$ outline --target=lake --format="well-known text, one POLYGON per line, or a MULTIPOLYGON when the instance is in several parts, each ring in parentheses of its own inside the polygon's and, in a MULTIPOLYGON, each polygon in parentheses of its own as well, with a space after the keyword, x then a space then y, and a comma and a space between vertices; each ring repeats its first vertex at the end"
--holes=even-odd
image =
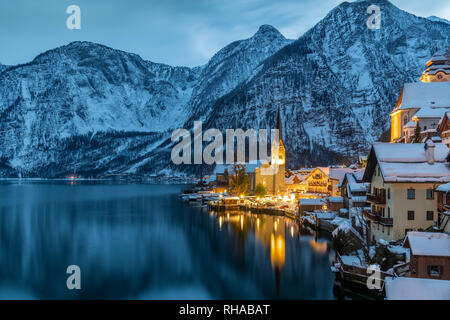
POLYGON ((330 270, 330 260, 333 254, 330 241, 298 226, 297 222, 288 218, 239 212, 215 213, 179 200, 177 195, 187 186, 177 185, 123 184, 115 182, 2 180, 0 184, 0 299, 334 299, 333 292, 334 276, 330 270), (69 276, 66 272, 68 265, 78 265, 81 271, 81 290, 69 290, 65 284, 69 276))

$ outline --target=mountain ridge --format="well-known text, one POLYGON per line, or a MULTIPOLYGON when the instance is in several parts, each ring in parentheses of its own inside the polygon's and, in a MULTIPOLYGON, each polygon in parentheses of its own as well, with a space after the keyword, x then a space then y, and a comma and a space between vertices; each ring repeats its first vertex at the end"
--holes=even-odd
POLYGON ((441 48, 449 44, 450 26, 406 13, 385 0, 370 1, 382 9, 381 30, 367 30, 367 1, 340 4, 297 40, 286 39, 277 29, 269 25, 262 25, 252 37, 233 42, 217 52, 205 65, 197 67, 175 67, 142 59, 139 55, 84 41, 76 42, 44 52, 26 64, 0 69, 0 166, 0 176, 18 176, 60 177, 74 172, 88 176, 113 173, 187 175, 211 171, 213 167, 191 166, 176 166, 170 162, 171 134, 175 128, 192 129, 193 121, 203 120, 205 129, 252 128, 274 128, 278 100, 281 104, 287 160, 290 167, 347 163, 367 151, 369 147, 387 128, 390 111, 404 81, 416 81, 437 44, 441 48))

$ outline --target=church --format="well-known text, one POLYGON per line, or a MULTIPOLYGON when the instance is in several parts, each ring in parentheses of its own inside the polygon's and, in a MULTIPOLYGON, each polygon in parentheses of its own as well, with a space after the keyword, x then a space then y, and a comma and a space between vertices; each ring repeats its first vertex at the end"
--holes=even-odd
POLYGON ((280 110, 280 105, 278 105, 277 123, 277 127, 279 134, 279 143, 272 141, 271 146, 271 155, 270 164, 266 159, 259 167, 255 168, 253 173, 250 176, 250 185, 253 192, 259 183, 260 184, 264 185, 268 194, 277 195, 284 195, 286 191, 285 180, 285 169, 286 159, 284 141, 283 143, 282 124, 280 110))
POLYGON ((394 109, 390 115, 391 119, 391 142, 412 143, 415 135, 416 129, 419 129, 422 136, 438 136, 436 130, 445 114, 450 114, 450 46, 445 53, 436 53, 426 64, 427 69, 423 72, 419 82, 409 83, 405 83, 402 88, 398 100, 394 109))

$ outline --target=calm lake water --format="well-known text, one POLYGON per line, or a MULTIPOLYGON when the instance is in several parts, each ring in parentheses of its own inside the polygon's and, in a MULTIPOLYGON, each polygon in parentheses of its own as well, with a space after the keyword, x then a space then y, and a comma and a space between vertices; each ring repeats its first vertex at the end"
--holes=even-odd
POLYGON ((169 185, 129 184, 55 181, 37 182, 1 181, 0 186, 0 299, 233 299, 333 299, 334 276, 330 271, 331 243, 299 227, 296 222, 282 217, 233 213, 219 215, 178 200, 178 194, 187 186, 169 185), (81 290, 68 290, 66 284, 67 277, 66 270, 69 265, 78 265, 81 269, 81 290))

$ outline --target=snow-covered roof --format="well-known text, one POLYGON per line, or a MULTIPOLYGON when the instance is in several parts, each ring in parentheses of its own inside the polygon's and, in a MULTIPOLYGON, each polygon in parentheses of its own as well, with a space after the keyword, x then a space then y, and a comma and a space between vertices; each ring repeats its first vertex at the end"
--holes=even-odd
POLYGON ((450 281, 444 280, 414 278, 402 277, 398 277, 396 278, 386 278, 385 286, 386 290, 386 299, 389 300, 450 300, 450 281))
POLYGON ((411 249, 413 255, 428 256, 446 256, 450 257, 450 236, 444 233, 420 232, 411 231, 407 233, 405 244, 409 245, 411 249))
POLYGON ((330 197, 328 198, 330 202, 335 203, 342 203, 344 201, 343 197, 330 197))
POLYGON ((385 182, 433 182, 440 183, 450 182, 450 166, 446 163, 439 162, 431 165, 426 162, 422 163, 379 163, 385 182))
MULTIPOLYGON (((423 143, 413 143, 409 144, 395 143, 374 143, 374 148, 378 161, 385 162, 396 162, 413 163, 426 162, 427 160, 423 143)), ((444 162, 449 150, 445 144, 435 144, 435 149, 434 153, 436 162, 444 162)))
POLYGON ((354 203, 363 203, 367 202, 367 196, 352 196, 351 201, 354 203))
POLYGON ((326 204, 326 199, 322 198, 314 198, 312 199, 299 199, 299 203, 300 205, 309 206, 318 206, 326 204))
POLYGON ((413 83, 405 83, 403 88, 400 105, 393 111, 401 109, 410 109, 428 107, 450 107, 450 82, 431 82, 427 83, 423 82, 415 82, 413 83))
POLYGON ((303 174, 302 174, 297 173, 287 178, 285 178, 285 184, 293 184, 295 183, 294 179, 296 178, 299 179, 300 183, 301 183, 305 180, 307 175, 303 174))
MULTIPOLYGON (((450 108, 438 108, 424 107, 419 110, 416 114, 414 114, 413 118, 423 119, 426 118, 431 118, 442 119, 446 112, 450 112, 450 108)), ((416 125, 414 122, 414 126, 416 125)))
MULTIPOLYGON (((446 162, 446 157, 449 152, 447 146, 441 143, 435 143, 429 141, 426 143, 433 143, 435 147, 434 154, 435 164, 428 164, 424 146, 425 144, 421 143, 407 144, 383 143, 375 143, 373 147, 378 165, 379 165, 385 182, 426 182, 443 183, 450 182, 450 167, 446 162)), ((365 179, 370 179, 369 175, 371 175, 374 169, 371 164, 371 170, 365 179)))
POLYGON ((449 192, 450 190, 450 183, 447 183, 445 184, 440 185, 437 189, 436 187, 436 191, 443 192, 449 192))
POLYGON ((333 179, 339 180, 339 184, 343 180, 346 173, 350 173, 354 172, 354 169, 346 168, 329 168, 329 177, 333 179))
POLYGON ((412 120, 408 122, 404 127, 409 128, 415 128, 417 125, 417 123, 412 120))
POLYGON ((362 183, 350 183, 349 185, 348 183, 349 191, 352 192, 366 192, 367 190, 366 184, 362 183))

